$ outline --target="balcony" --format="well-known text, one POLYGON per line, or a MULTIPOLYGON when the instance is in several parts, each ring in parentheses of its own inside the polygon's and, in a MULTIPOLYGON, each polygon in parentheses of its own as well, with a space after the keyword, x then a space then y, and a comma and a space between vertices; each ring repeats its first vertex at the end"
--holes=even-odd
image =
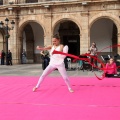
POLYGON ((88 3, 93 3, 106 2, 119 2, 120 0, 14 0, 11 2, 10 2, 6 0, 7 1, 3 0, 0 0, 0 5, 16 4, 23 4, 21 5, 26 4, 35 4, 48 3, 48 4, 51 3, 56 3, 54 2, 59 3, 65 3, 68 2, 66 3, 71 2, 83 3, 87 2, 88 3))
POLYGON ((39 2, 37 3, 44 2, 63 2, 61 1, 68 2, 73 1, 86 2, 106 2, 113 1, 111 2, 118 1, 120 0, 23 0, 25 2, 21 2, 23 1, 21 0, 19 3, 35 3, 39 2))

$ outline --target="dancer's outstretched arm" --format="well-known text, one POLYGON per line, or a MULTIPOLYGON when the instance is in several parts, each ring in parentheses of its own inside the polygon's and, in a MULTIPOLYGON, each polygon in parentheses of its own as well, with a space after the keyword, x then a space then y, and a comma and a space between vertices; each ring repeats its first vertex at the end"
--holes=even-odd
POLYGON ((52 45, 48 45, 50 46, 44 47, 37 46, 36 49, 41 50, 50 50, 52 47, 52 45))

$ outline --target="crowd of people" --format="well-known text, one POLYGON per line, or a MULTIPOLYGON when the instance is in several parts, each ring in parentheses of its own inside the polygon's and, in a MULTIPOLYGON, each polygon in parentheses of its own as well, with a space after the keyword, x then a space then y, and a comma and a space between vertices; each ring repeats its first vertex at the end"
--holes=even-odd
MULTIPOLYGON (((63 55, 54 55, 48 50, 54 51, 52 50, 56 50, 68 53, 68 49, 69 49, 67 45, 60 44, 60 39, 58 35, 55 35, 52 40, 53 44, 50 46, 44 46, 44 48, 37 47, 37 49, 41 50, 40 55, 41 53, 42 65, 42 69, 45 70, 42 77, 46 76, 47 74, 55 69, 59 70, 59 71, 65 80, 68 86, 69 86, 69 82, 67 75, 65 71, 65 69, 68 69, 68 63, 67 58, 66 56, 62 57, 59 57, 63 55), (60 64, 61 67, 57 67, 59 66, 56 64, 60 64), (64 62, 64 67, 63 65, 64 62), (47 67, 47 71, 46 69, 47 67), (64 74, 63 72, 64 70, 64 74)), ((90 66, 89 70, 92 71, 96 68, 98 71, 97 56, 98 49, 95 42, 93 42, 89 48, 87 52, 88 55, 89 53, 89 56, 85 56, 90 59, 90 66), (97 59, 94 59, 95 58, 97 59)), ((113 77, 116 73, 117 75, 117 68, 116 63, 115 63, 113 58, 110 58, 110 59, 106 65, 105 72, 105 76, 108 77, 113 77)), ((6 63, 6 65, 12 65, 12 54, 10 50, 6 53, 2 49, 0 56, 1 61, 1 65, 5 65, 5 61, 6 63)), ((26 52, 24 48, 22 54, 21 59, 21 63, 23 64, 27 63, 26 59, 27 61, 26 52)), ((83 69, 84 60, 78 60, 78 69, 83 69)), ((42 80, 41 81, 41 77, 38 84, 36 87, 37 88, 42 80)), ((82 55, 78 56, 81 57, 81 56, 82 55)), ((71 88, 70 86, 69 88, 71 88)))
MULTIPOLYGON (((98 54, 97 56, 98 49, 95 42, 93 42, 87 52, 87 54, 91 55, 89 56, 85 56, 90 59, 90 63, 89 67, 90 65, 89 70, 92 71, 94 70, 92 69, 97 70, 98 70, 98 62, 97 64, 98 54), (97 59, 94 59, 95 58, 97 59)), ((106 64, 105 62, 105 67, 106 65, 104 72, 105 72, 105 76, 108 77, 112 77, 117 74, 117 69, 116 64, 114 60, 114 58, 110 58, 106 64)), ((77 65, 78 69, 83 69, 83 67, 84 61, 80 60, 76 61, 78 62, 78 67, 77 65)), ((48 54, 47 58, 43 59, 46 60, 44 62, 48 64, 44 66, 46 66, 44 69, 47 67, 50 61, 49 55, 48 54)), ((67 61, 67 57, 65 57, 64 62, 66 70, 67 69, 68 69, 67 61)), ((50 53, 46 50, 44 50, 48 52, 46 53, 50 53)), ((43 54, 42 52, 41 54, 43 54)))
MULTIPOLYGON (((71 86, 67 73, 65 67, 66 69, 66 56, 61 54, 53 54, 53 52, 54 50, 59 51, 64 53, 68 53, 68 48, 67 44, 65 47, 63 44, 60 44, 60 39, 58 35, 54 35, 52 41, 52 45, 43 47, 44 48, 37 46, 38 51, 39 50, 41 50, 41 52, 40 52, 42 57, 43 57, 42 59, 44 60, 44 64, 46 68, 44 68, 44 70, 38 81, 37 85, 33 88, 33 92, 35 92, 40 86, 43 81, 47 75, 48 75, 53 71, 57 69, 60 73, 64 80, 68 88, 69 92, 74 92, 71 86), (50 51, 50 52, 48 51, 49 49, 50 51)), ((90 48, 87 53, 91 56, 88 56, 90 60, 91 66, 90 65, 90 70, 94 69, 93 68, 93 67, 97 68, 98 64, 97 66, 97 59, 94 59, 92 58, 95 57, 97 58, 97 53, 98 49, 95 42, 93 42, 90 48)), ((110 58, 109 62, 106 64, 105 73, 105 77, 113 77, 116 73, 117 75, 117 70, 116 63, 115 63, 113 58, 110 58)))
MULTIPOLYGON (((12 60, 12 53, 9 49, 7 53, 3 52, 5 51, 3 49, 0 54, 0 58, 1 62, 0 61, 1 65, 13 65, 12 60)), ((21 56, 21 63, 24 64, 26 63, 26 52, 24 48, 21 56)))
POLYGON ((0 54, 1 61, 1 65, 5 65, 5 59, 6 61, 6 65, 12 65, 12 54, 10 50, 9 49, 7 53, 3 52, 5 51, 3 49, 0 54))
MULTIPOLYGON (((104 71, 105 75, 105 77, 114 77, 118 76, 117 73, 117 66, 114 60, 115 59, 111 57, 111 58, 108 59, 107 63, 104 63, 105 65, 104 71)), ((97 54, 98 49, 95 42, 93 42, 90 48, 90 55, 93 56, 97 58, 98 57, 97 54)), ((92 70, 95 65, 95 68, 98 68, 97 61, 97 59, 93 59, 93 58, 92 56, 90 61, 92 65, 91 64, 91 69, 89 70, 92 70)))

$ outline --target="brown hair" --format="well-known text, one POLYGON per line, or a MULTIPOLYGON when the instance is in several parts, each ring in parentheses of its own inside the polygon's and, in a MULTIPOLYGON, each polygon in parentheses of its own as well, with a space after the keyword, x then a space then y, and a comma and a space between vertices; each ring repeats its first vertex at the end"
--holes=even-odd
POLYGON ((55 38, 59 40, 60 40, 60 38, 58 34, 53 35, 53 38, 55 38))
POLYGON ((94 42, 91 44, 95 46, 93 47, 96 47, 96 43, 94 42))
POLYGON ((114 63, 114 58, 110 58, 108 62, 110 65, 110 61, 111 59, 114 63))

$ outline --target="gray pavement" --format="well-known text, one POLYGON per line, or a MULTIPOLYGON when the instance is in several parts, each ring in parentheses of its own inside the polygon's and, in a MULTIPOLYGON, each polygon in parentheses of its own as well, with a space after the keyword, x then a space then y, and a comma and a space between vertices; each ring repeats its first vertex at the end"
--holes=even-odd
MULTIPOLYGON (((5 65, 0 65, 0 76, 39 76, 41 75, 43 71, 42 69, 42 65, 40 64, 22 64, 20 65, 7 66, 5 65)), ((67 71, 68 75, 71 76, 86 76, 86 77, 90 76, 94 76, 94 73, 91 71, 89 71, 85 70, 84 73, 81 69, 80 71, 78 70, 74 70, 70 71, 67 71)), ((56 70, 52 72, 49 76, 60 76, 60 73, 56 70)))

